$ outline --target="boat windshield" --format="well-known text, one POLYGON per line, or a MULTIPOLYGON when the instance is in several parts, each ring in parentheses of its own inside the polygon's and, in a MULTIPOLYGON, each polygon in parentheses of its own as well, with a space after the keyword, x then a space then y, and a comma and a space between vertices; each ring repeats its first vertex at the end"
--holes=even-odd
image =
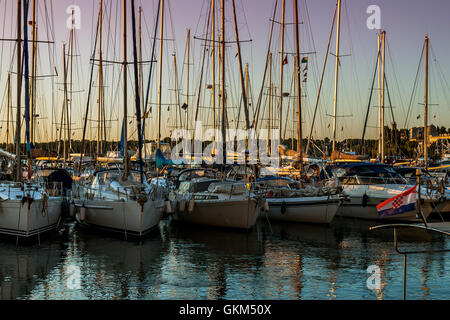
MULTIPOLYGON (((109 171, 105 171, 97 172, 94 179, 93 184, 92 182, 93 187, 98 186, 108 186, 113 182, 120 182, 123 176, 123 172, 118 170, 113 170, 109 171)), ((140 182, 140 173, 138 172, 130 172, 128 179, 129 182, 133 182, 138 183, 140 182)))
POLYGON ((202 192, 208 191, 209 186, 213 183, 218 181, 219 180, 211 179, 207 179, 203 180, 203 179, 199 181, 185 181, 181 182, 179 187, 178 190, 180 193, 185 193, 185 192, 189 193, 193 193, 202 192))
POLYGON ((366 164, 364 165, 354 165, 332 166, 327 168, 326 170, 329 176, 339 179, 342 183, 347 185, 350 184, 403 184, 407 182, 396 170, 389 166, 373 164, 366 164))

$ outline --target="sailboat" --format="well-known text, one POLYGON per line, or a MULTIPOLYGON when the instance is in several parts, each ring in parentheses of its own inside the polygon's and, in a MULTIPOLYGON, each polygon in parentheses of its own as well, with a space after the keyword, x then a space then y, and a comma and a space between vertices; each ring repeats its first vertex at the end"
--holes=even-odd
MULTIPOLYGON (((378 163, 359 162, 328 165, 323 172, 329 177, 333 177, 338 178, 344 191, 348 197, 347 201, 343 201, 342 210, 339 214, 343 216, 364 219, 414 221, 418 221, 419 217, 415 208, 397 215, 380 218, 376 206, 384 201, 404 192, 414 186, 411 182, 407 180, 396 171, 392 166, 378 163)), ((386 77, 385 76, 385 45, 386 31, 382 31, 378 38, 378 55, 377 59, 378 69, 378 81, 380 89, 379 98, 379 158, 383 163, 385 158, 384 149, 384 94, 386 77)), ((416 193, 419 193, 423 202, 421 206, 423 218, 427 218, 436 206, 441 206, 443 202, 443 196, 438 192, 428 192, 423 188, 417 187, 416 193)), ((427 90, 428 36, 425 41, 425 55, 426 59, 425 64, 426 71, 425 90, 425 115, 427 112, 427 90)))
MULTIPOLYGON (((119 168, 94 172, 94 178, 88 186, 79 186, 74 199, 75 206, 79 209, 75 216, 80 225, 121 234, 139 237, 144 236, 157 227, 162 217, 165 208, 164 197, 165 190, 161 186, 155 185, 150 186, 147 182, 147 178, 143 170, 142 156, 139 157, 140 170, 130 171, 129 166, 127 128, 127 37, 127 1, 123 0, 123 48, 124 52, 123 73, 124 98, 123 143, 124 152, 123 161, 123 169, 119 168)), ((138 133, 141 132, 140 121, 140 97, 138 85, 136 38, 135 8, 134 1, 131 0, 132 14, 134 61, 136 110, 138 122, 138 133)), ((100 1, 99 21, 102 22, 102 1, 100 1)), ((139 156, 141 154, 142 140, 139 133, 139 156)))
MULTIPOLYGON (((297 156, 299 160, 299 169, 291 173, 292 168, 281 168, 276 171, 278 175, 264 177, 258 180, 255 185, 255 192, 265 198, 268 204, 267 217, 273 220, 278 220, 294 222, 317 223, 322 223, 326 224, 332 221, 340 205, 342 199, 341 190, 332 179, 320 186, 313 183, 304 183, 286 176, 281 176, 283 172, 300 177, 304 176, 304 160, 302 146, 302 118, 300 64, 299 32, 298 5, 297 0, 293 0, 293 9, 295 20, 295 38, 296 42, 295 65, 296 70, 295 74, 297 89, 297 114, 298 118, 297 139, 297 156)), ((280 100, 279 104, 280 124, 280 129, 282 124, 281 119, 281 111, 283 98, 282 89, 283 77, 285 4, 285 0, 282 3, 281 37, 280 86, 280 100)), ((340 10, 340 2, 338 2, 337 10, 340 10)))
POLYGON ((15 154, 11 154, 11 159, 15 160, 15 182, 4 182, 0 184, 0 234, 25 238, 30 238, 55 229, 60 221, 63 200, 61 186, 57 184, 50 186, 43 181, 32 180, 30 130, 30 98, 28 39, 28 2, 19 0, 17 10, 17 102, 16 127, 15 154), (20 144, 21 138, 21 99, 22 79, 21 75, 22 57, 21 43, 22 30, 23 25, 23 41, 24 59, 23 63, 25 72, 25 114, 27 150, 27 175, 24 181, 20 144))
MULTIPOLYGON (((251 229, 255 224, 259 214, 260 202, 255 194, 249 190, 245 183, 231 180, 201 176, 177 183, 178 187, 171 195, 172 199, 178 203, 178 208, 173 216, 174 220, 183 222, 208 226, 241 229, 251 229)), ((221 92, 220 96, 221 104, 221 130, 223 146, 223 159, 227 159, 227 154, 225 145, 226 141, 226 101, 225 76, 225 1, 221 0, 221 38, 220 43, 221 83, 220 88, 221 92)), ((236 39, 241 70, 241 85, 242 83, 242 63, 236 19, 235 3, 232 1, 235 23, 236 39)), ((211 13, 214 17, 215 12, 215 4, 216 0, 211 0, 211 13)), ((182 179, 184 172, 180 172, 178 179, 182 179)), ((212 26, 214 30, 214 18, 213 17, 212 26)), ((213 46, 216 39, 212 38, 213 46)))

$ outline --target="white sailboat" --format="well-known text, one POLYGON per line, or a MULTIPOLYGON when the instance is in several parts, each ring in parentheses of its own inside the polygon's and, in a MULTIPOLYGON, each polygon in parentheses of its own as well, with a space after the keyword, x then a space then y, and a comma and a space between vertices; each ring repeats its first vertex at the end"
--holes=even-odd
POLYGON ((26 2, 23 3, 23 20, 22 17, 22 1, 18 0, 17 39, 17 74, 21 75, 22 57, 21 43, 22 31, 22 24, 24 28, 24 43, 23 47, 24 51, 25 86, 25 120, 27 128, 26 132, 27 147, 28 169, 27 177, 25 182, 23 182, 23 177, 20 142, 21 122, 22 117, 21 110, 21 99, 22 77, 17 76, 17 102, 16 125, 16 139, 15 144, 16 154, 11 154, 10 158, 15 160, 15 182, 4 182, 0 184, 0 234, 25 238, 30 238, 55 229, 60 221, 63 198, 62 192, 57 183, 52 187, 41 181, 31 180, 31 151, 29 130, 30 122, 30 97, 29 93, 30 87, 29 79, 28 42, 28 6, 26 2))
POLYGON ((218 227, 241 229, 251 229, 255 224, 259 214, 259 202, 257 197, 252 193, 247 190, 247 186, 244 183, 232 181, 222 181, 217 179, 205 177, 197 177, 186 181, 182 181, 176 191, 171 194, 171 200, 176 203, 176 209, 173 216, 173 220, 187 223, 218 227))
MULTIPOLYGON (((330 223, 333 219, 339 207, 341 200, 340 189, 332 186, 326 187, 320 187, 310 184, 305 187, 297 181, 288 177, 289 175, 296 176, 303 176, 303 166, 304 156, 302 148, 302 121, 300 63, 298 7, 298 2, 294 0, 293 7, 295 22, 296 53, 295 58, 295 73, 297 92, 297 114, 298 118, 297 139, 297 154, 290 149, 291 155, 299 159, 299 168, 295 168, 291 166, 279 168, 264 168, 266 173, 272 171, 274 175, 265 177, 258 180, 256 184, 255 192, 265 197, 268 204, 268 210, 267 215, 268 219, 296 222, 313 223, 330 223)), ((281 50, 280 73, 280 93, 279 112, 280 122, 279 126, 281 130, 281 116, 283 97, 283 78, 284 40, 285 0, 282 1, 281 24, 281 50)), ((286 157, 287 154, 280 145, 280 153, 286 157)), ((340 2, 338 2, 337 10, 340 10, 340 2)), ((339 32, 337 38, 337 43, 339 43, 339 32)), ((281 142, 281 135, 279 139, 281 142)))
MULTIPOLYGON (((376 206, 384 201, 389 199, 405 191, 414 186, 410 184, 392 168, 386 165, 367 163, 350 163, 326 167, 325 170, 327 175, 338 179, 343 189, 343 193, 349 197, 342 203, 342 210, 337 214, 346 217, 379 220, 391 220, 418 221, 417 211, 416 209, 402 213, 397 215, 380 218, 376 206)), ((437 191, 429 195, 423 187, 421 190, 421 197, 424 201, 421 208, 425 218, 429 216, 433 209, 433 203, 439 203, 440 195, 437 191)))
POLYGON ((331 222, 337 212, 341 202, 341 197, 339 188, 325 186, 320 188, 311 186, 307 186, 302 188, 298 182, 288 177, 265 177, 257 181, 256 188, 258 194, 264 195, 268 206, 267 217, 272 220, 288 221, 306 223, 321 223, 326 224, 331 222))
POLYGON ((125 182, 123 179, 123 171, 119 169, 112 169, 95 172, 93 182, 87 187, 80 186, 74 192, 75 199, 74 200, 75 205, 78 209, 75 218, 80 225, 133 236, 143 236, 150 232, 158 226, 164 212, 164 191, 161 187, 151 186, 145 182, 141 183, 139 180, 140 173, 132 171, 125 182))
MULTIPOLYGON (((75 193, 74 204, 79 209, 76 215, 76 219, 81 225, 114 232, 140 237, 145 235, 158 226, 164 211, 164 189, 157 185, 149 185, 142 167, 142 158, 138 159, 141 165, 140 171, 130 171, 128 167, 127 118, 127 50, 126 31, 127 1, 123 0, 123 19, 124 37, 123 41, 124 53, 123 73, 124 93, 123 146, 124 150, 123 163, 123 170, 118 168, 109 170, 97 171, 92 182, 86 186, 79 186, 75 193)), ((133 41, 135 45, 135 19, 134 0, 131 4, 132 8, 133 41)), ((141 110, 139 105, 140 99, 136 80, 136 110, 141 110)), ((136 45, 134 49, 135 81, 137 78, 137 64, 136 45)), ((139 123, 140 115, 137 111, 138 125, 138 132, 142 132, 139 123)), ((102 6, 100 1, 100 10, 99 21, 101 21, 102 6)))

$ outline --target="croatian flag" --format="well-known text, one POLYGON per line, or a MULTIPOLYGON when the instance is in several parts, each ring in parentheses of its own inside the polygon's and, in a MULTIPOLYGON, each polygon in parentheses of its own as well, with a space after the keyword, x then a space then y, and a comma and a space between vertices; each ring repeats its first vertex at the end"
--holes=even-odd
POLYGON ((380 218, 391 216, 399 214, 410 211, 415 209, 416 201, 416 186, 414 186, 400 194, 397 195, 377 205, 377 208, 380 218))

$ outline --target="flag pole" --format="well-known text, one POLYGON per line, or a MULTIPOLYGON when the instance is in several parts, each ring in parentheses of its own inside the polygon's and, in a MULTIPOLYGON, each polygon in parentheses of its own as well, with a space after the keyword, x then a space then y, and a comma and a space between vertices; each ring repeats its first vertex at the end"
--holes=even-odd
POLYGON ((426 228, 428 228, 428 225, 421 209, 421 177, 422 173, 421 169, 416 169, 417 185, 418 189, 417 193, 418 191, 417 209, 422 220, 426 228))

